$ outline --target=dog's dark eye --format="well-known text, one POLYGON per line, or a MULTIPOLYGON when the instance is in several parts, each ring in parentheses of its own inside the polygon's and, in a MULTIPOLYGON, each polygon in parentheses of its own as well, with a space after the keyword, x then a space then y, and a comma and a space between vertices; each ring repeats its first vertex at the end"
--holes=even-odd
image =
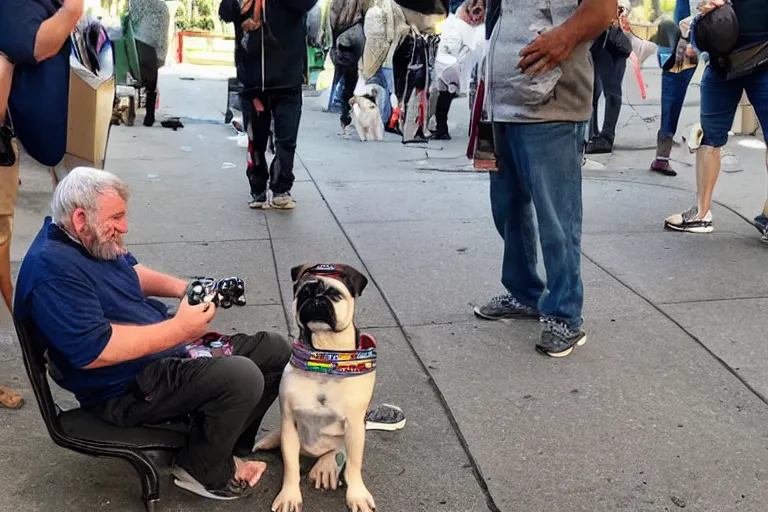
POLYGON ((342 293, 338 290, 335 288, 330 288, 326 293, 328 297, 329 298, 333 301, 336 302, 342 299, 343 297, 342 293))

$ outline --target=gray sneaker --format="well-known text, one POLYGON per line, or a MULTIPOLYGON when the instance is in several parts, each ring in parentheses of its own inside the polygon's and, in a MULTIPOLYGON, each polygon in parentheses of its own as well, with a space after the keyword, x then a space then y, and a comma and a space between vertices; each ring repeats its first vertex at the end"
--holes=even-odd
POLYGON ((402 410, 397 406, 386 404, 369 409, 365 416, 366 424, 366 430, 374 430, 393 431, 402 429, 406 423, 406 418, 402 410))
POLYGON ((292 198, 290 192, 285 193, 276 193, 273 195, 272 202, 273 207, 277 209, 295 209, 295 202, 292 198))
POLYGON ((583 346, 586 342, 586 335, 583 331, 570 329, 565 323, 554 319, 549 318, 541 320, 545 325, 538 344, 536 346, 536 350, 543 354, 553 357, 564 357, 570 354, 573 350, 575 346, 583 346))
POLYGON ((254 488, 249 486, 247 482, 235 479, 234 476, 222 489, 208 489, 205 487, 185 470, 178 466, 171 467, 171 473, 173 477, 173 483, 178 487, 208 499, 227 501, 246 497, 253 493, 254 488))
POLYGON ((479 318, 489 320, 514 319, 538 319, 540 314, 536 309, 522 304, 514 297, 511 294, 507 293, 492 298, 489 302, 484 305, 474 307, 474 314, 479 318))

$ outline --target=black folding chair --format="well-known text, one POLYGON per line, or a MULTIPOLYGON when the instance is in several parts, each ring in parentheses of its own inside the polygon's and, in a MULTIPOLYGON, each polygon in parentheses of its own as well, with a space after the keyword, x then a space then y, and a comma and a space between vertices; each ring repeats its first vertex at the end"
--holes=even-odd
POLYGON ((147 512, 156 512, 159 500, 159 478, 157 469, 152 459, 163 453, 167 455, 176 452, 186 444, 188 435, 182 422, 165 424, 161 426, 125 428, 113 426, 78 408, 62 411, 54 401, 48 381, 45 354, 36 341, 30 338, 31 329, 14 318, 16 330, 22 350, 25 367, 43 419, 52 440, 61 447, 90 456, 115 458, 127 461, 135 468, 141 480, 143 499, 147 512))

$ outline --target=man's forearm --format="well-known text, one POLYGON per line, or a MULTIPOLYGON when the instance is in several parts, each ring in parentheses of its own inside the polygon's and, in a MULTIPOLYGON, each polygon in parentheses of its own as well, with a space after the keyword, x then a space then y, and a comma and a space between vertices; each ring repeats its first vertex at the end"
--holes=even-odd
POLYGON ((186 291, 188 285, 187 281, 155 271, 145 266, 139 264, 134 266, 134 268, 138 275, 142 291, 146 297, 182 298, 186 291))
POLYGON ((131 326, 112 324, 112 334, 108 343, 96 360, 87 366, 86 369, 92 369, 110 366, 134 360, 170 349, 186 341, 183 330, 173 318, 160 323, 146 326, 131 326))
POLYGON ((561 25, 575 41, 582 43, 594 40, 599 35, 612 25, 611 24, 618 14, 618 7, 617 0, 584 0, 581 4, 574 15, 561 25))
POLYGON ((78 21, 82 15, 82 10, 79 11, 62 8, 53 16, 42 23, 37 33, 35 41, 34 56, 38 63, 55 56, 61 49, 63 45, 74 29, 78 21))

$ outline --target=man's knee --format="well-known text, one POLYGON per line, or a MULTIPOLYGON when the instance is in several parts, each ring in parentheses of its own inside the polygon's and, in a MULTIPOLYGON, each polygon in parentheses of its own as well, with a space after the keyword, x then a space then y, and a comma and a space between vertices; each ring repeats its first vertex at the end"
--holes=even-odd
POLYGON ((718 149, 726 145, 729 137, 728 130, 716 125, 708 125, 702 127, 703 134, 700 147, 706 147, 718 149))
POLYGON ((269 362, 269 366, 275 368, 284 368, 289 362, 292 351, 292 345, 288 338, 281 334, 273 332, 261 332, 256 335, 260 340, 260 345, 263 349, 269 362))
POLYGON ((261 371, 253 361, 246 357, 237 356, 223 357, 217 360, 215 366, 217 385, 221 386, 222 394, 237 403, 245 404, 254 408, 261 398, 265 387, 264 377, 261 371))

